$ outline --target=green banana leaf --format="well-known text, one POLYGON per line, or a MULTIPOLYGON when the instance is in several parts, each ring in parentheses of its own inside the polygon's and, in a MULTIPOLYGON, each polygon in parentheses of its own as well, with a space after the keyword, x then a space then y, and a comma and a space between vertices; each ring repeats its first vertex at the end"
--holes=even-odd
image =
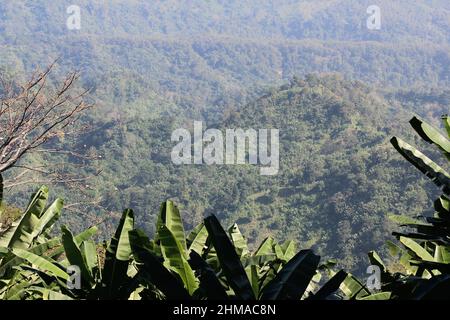
POLYGON ((134 214, 132 210, 126 209, 123 213, 120 221, 115 233, 110 242, 106 250, 105 258, 105 262, 102 274, 103 276, 102 282, 106 291, 106 295, 112 298, 120 294, 120 288, 125 284, 128 277, 127 272, 130 258, 132 251, 129 237, 129 233, 134 227, 134 214))
MULTIPOLYGON (((45 253, 61 244, 60 240, 56 238, 53 239, 48 241, 48 242, 37 245, 28 250, 30 252, 39 256, 41 256, 45 253)), ((13 267, 18 265, 24 260, 19 257, 18 257, 11 253, 11 254, 8 258, 4 258, 1 262, 0 271, 0 278, 5 276, 5 273, 13 267)))
POLYGON ((200 281, 199 287, 204 293, 208 300, 227 300, 228 296, 224 288, 221 284, 214 271, 200 256, 197 252, 191 250, 190 256, 189 263, 196 272, 200 281))
POLYGON ((391 297, 392 293, 390 292, 380 292, 378 293, 373 294, 360 298, 356 299, 358 300, 389 300, 391 297))
POLYGON ((266 300, 293 299, 297 300, 302 297, 311 280, 316 273, 317 267, 320 261, 320 257, 316 255, 310 250, 302 250, 288 262, 276 276, 276 277, 265 286, 262 293, 261 299, 266 300))
POLYGON ((245 257, 241 259, 242 265, 246 268, 253 265, 261 267, 265 265, 266 264, 273 262, 279 262, 276 255, 274 254, 269 254, 267 255, 256 255, 248 257, 245 257))
POLYGON ((228 232, 233 244, 238 255, 241 258, 250 254, 246 240, 240 231, 237 224, 233 224, 228 230, 228 232))
POLYGON ((275 254, 273 247, 274 243, 274 239, 273 238, 269 236, 262 242, 257 250, 256 249, 255 256, 260 255, 264 255, 275 254))
POLYGON ((64 204, 63 200, 58 198, 48 208, 42 215, 39 220, 39 224, 35 229, 33 233, 34 238, 36 238, 40 235, 44 233, 48 233, 52 228, 55 223, 59 218, 64 204))
POLYGON ((91 240, 86 240, 88 241, 83 241, 80 247, 81 252, 88 268, 90 275, 94 275, 95 270, 98 266, 98 259, 97 254, 96 247, 95 243, 91 240))
POLYGON ((346 279, 348 275, 345 271, 341 270, 338 272, 321 287, 314 295, 310 296, 309 300, 325 300, 335 293, 339 289, 342 282, 346 279))
POLYGON ((392 144, 400 154, 424 174, 428 177, 439 187, 444 186, 444 192, 450 192, 447 189, 450 184, 450 175, 442 168, 418 150, 400 139, 401 138, 394 137, 390 140, 392 144))
POLYGON ((65 250, 65 254, 68 261, 70 265, 74 265, 79 267, 81 272, 82 280, 88 283, 93 283, 93 278, 86 261, 82 253, 80 248, 77 244, 70 230, 65 226, 61 226, 62 238, 62 243, 65 250))
POLYGON ((374 251, 370 251, 368 254, 369 260, 372 265, 376 265, 380 268, 382 272, 387 272, 387 269, 385 265, 379 255, 374 251))
POLYGON ((399 254, 403 251, 403 249, 393 242, 389 240, 386 241, 386 246, 388 250, 388 251, 393 258, 397 258, 399 254))
POLYGON ((165 296, 168 300, 188 300, 191 298, 189 294, 182 283, 168 270, 164 266, 159 260, 148 248, 148 239, 142 231, 138 230, 133 230, 129 232, 131 247, 132 247, 133 255, 137 261, 140 272, 144 272, 149 275, 151 281, 165 296))
POLYGON ((52 262, 43 257, 37 255, 33 253, 23 249, 17 248, 13 248, 12 251, 15 255, 27 261, 31 264, 35 266, 39 270, 49 272, 55 276, 63 279, 64 280, 68 280, 69 276, 67 273, 52 262))
POLYGON ((43 291, 43 295, 42 299, 45 300, 57 300, 61 301, 66 300, 73 300, 73 298, 60 292, 55 291, 47 289, 44 289, 43 291))
POLYGON ((450 117, 449 119, 448 115, 443 115, 441 118, 442 120, 447 133, 448 137, 450 137, 450 117))
POLYGON ((415 241, 409 238, 403 237, 401 236, 398 240, 406 247, 416 254, 417 256, 426 261, 434 261, 433 257, 428 251, 415 241))
POLYGON ((34 232, 39 225, 41 215, 44 211, 48 196, 48 188, 44 185, 35 193, 33 195, 28 206, 26 211, 18 221, 13 222, 9 229, 4 233, 0 239, 0 246, 2 247, 27 249, 31 246, 36 236, 34 232))
POLYGON ((450 220, 450 199, 442 195, 434 202, 434 207, 437 212, 437 217, 448 220, 450 220))
POLYGON ((347 274, 347 276, 341 284, 340 287, 341 291, 346 295, 348 299, 352 300, 357 299, 368 296, 370 295, 370 291, 367 289, 365 287, 357 278, 350 274, 347 274))
POLYGON ((260 289, 259 268, 257 265, 250 265, 246 267, 245 266, 245 270, 248 278, 252 287, 255 297, 258 297, 260 289))
POLYGON ((205 226, 202 223, 193 230, 190 234, 188 238, 189 246, 189 251, 194 251, 200 255, 202 254, 206 244, 208 236, 208 233, 205 226))
POLYGON ((222 227, 216 217, 212 215, 204 219, 204 223, 207 229, 213 245, 216 250, 217 256, 224 274, 227 279, 230 286, 233 290, 238 299, 251 300, 255 299, 252 286, 251 285, 244 269, 233 245, 222 227))
MULTIPOLYGON (((80 246, 82 242, 89 239, 96 234, 98 230, 98 226, 93 226, 83 231, 74 237, 74 239, 77 245, 80 246)), ((55 258, 64 253, 64 248, 59 240, 59 243, 60 247, 54 250, 50 253, 49 257, 54 258, 55 258)))
POLYGON ((413 127, 415 131, 419 134, 422 139, 431 144, 432 143, 439 147, 439 148, 450 161, 450 141, 444 136, 435 128, 427 123, 416 117, 413 117, 410 121, 411 126, 413 127))
POLYGON ((273 248, 277 257, 277 259, 284 261, 285 261, 285 257, 282 247, 278 244, 274 244, 273 248))
POLYGON ((411 218, 411 217, 400 215, 389 215, 388 218, 392 221, 400 225, 406 226, 411 225, 422 225, 427 226, 430 224, 427 224, 419 220, 411 218))
POLYGON ((441 263, 450 264, 450 246, 436 245, 434 256, 434 260, 439 263, 441 263))
POLYGON ((160 211, 157 221, 156 230, 160 230, 160 226, 164 225, 171 231, 177 240, 181 245, 184 251, 187 251, 187 246, 185 236, 184 228, 181 216, 179 211, 172 201, 167 201, 162 203, 160 211))
POLYGON ((195 275, 188 262, 186 254, 182 246, 175 237, 173 233, 164 225, 161 225, 158 231, 158 235, 160 240, 160 245, 162 254, 164 258, 164 265, 169 269, 177 273, 180 277, 189 293, 192 295, 198 287, 198 283, 195 277, 195 275))
POLYGON ((3 298, 3 300, 22 300, 27 294, 27 289, 33 284, 30 282, 22 281, 16 283, 10 287, 8 289, 5 294, 3 298))
POLYGON ((286 261, 288 261, 295 256, 296 252, 296 246, 294 241, 290 240, 288 240, 281 245, 282 251, 283 249, 284 259, 286 261))

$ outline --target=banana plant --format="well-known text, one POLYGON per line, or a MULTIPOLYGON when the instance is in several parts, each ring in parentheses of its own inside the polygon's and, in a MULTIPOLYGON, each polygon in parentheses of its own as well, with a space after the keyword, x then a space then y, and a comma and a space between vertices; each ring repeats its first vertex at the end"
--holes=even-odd
MULTIPOLYGON (((414 218, 398 215, 390 216, 390 219, 409 230, 408 232, 393 232, 399 243, 388 242, 388 249, 392 256, 396 257, 405 270, 405 274, 390 275, 390 278, 384 281, 386 287, 393 291, 393 298, 414 299, 441 298, 447 296, 450 288, 450 198, 450 174, 444 169, 424 154, 399 138, 393 137, 391 142, 398 152, 406 159, 441 188, 444 194, 437 199, 434 203, 435 214, 431 217, 422 217, 414 218)), ((444 156, 446 160, 450 160, 450 119, 446 114, 442 119, 446 134, 417 117, 413 117, 410 121, 411 126, 424 141, 435 146, 444 156)))
MULTIPOLYGON (((186 236, 180 212, 172 201, 162 203, 156 223, 157 227, 154 239, 150 239, 143 231, 135 228, 133 210, 124 210, 112 239, 103 245, 95 244, 91 239, 97 230, 96 225, 75 236, 67 226, 62 226, 60 236, 51 237, 49 231, 60 215, 63 200, 57 200, 47 208, 48 188, 42 187, 33 196, 23 216, 0 239, 5 245, 0 268, 0 298, 7 299, 175 299, 181 300, 198 299, 237 299, 246 300, 265 299, 269 300, 286 299, 327 299, 348 298, 346 294, 357 288, 355 279, 343 271, 331 273, 329 281, 322 283, 320 273, 326 268, 319 264, 320 258, 310 250, 302 250, 297 253, 293 241, 288 241, 280 244, 270 237, 264 240, 253 254, 249 249, 245 238, 235 224, 225 231, 215 216, 208 217, 186 236), (75 265, 79 271, 80 281, 79 286, 72 286, 72 274, 68 269, 75 265), (104 252, 104 263, 99 256, 104 252)), ((369 293, 358 288, 358 297, 368 297, 369 293)))

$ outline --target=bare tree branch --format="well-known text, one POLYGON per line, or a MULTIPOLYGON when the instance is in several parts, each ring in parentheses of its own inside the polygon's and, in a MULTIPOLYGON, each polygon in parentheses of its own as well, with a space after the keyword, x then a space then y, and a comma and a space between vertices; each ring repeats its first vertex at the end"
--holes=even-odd
POLYGON ((54 90, 47 85, 50 72, 54 67, 53 63, 43 72, 37 73, 25 84, 18 86, 7 81, 0 75, 2 87, 0 89, 0 174, 16 166, 19 160, 29 153, 35 152, 38 147, 73 128, 82 113, 93 106, 84 102, 84 98, 88 91, 74 94, 74 83, 79 79, 79 74, 75 72, 68 74, 58 89, 54 90))
POLYGON ((57 144, 46 144, 54 140, 89 133, 89 126, 78 122, 81 118, 92 105, 85 102, 89 91, 80 89, 75 85, 81 75, 77 72, 72 72, 66 75, 59 85, 52 85, 53 81, 50 77, 56 65, 56 60, 43 71, 36 71, 29 80, 19 84, 0 73, 0 176, 5 173, 3 184, 5 189, 19 188, 36 184, 63 185, 66 190, 77 190, 77 196, 75 202, 66 206, 72 211, 76 211, 76 207, 100 207, 101 198, 93 199, 93 186, 88 182, 100 174, 101 170, 93 168, 86 169, 87 164, 102 158, 94 153, 88 154, 82 153, 89 150, 78 151, 67 150, 65 143, 62 148, 57 144))

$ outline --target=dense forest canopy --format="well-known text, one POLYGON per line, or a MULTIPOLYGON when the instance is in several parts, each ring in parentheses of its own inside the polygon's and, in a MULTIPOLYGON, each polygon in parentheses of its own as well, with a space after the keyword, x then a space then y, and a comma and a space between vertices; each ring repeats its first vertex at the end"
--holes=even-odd
MULTIPOLYGON (((66 29, 67 9, 73 1, 20 1, 0 1, 0 70, 12 78, 23 79, 38 66, 42 67, 59 57, 55 80, 69 70, 81 69, 80 87, 91 89, 89 98, 98 106, 82 120, 94 129, 76 141, 52 141, 58 147, 70 142, 72 148, 103 158, 97 165, 102 174, 89 183, 88 190, 92 198, 101 198, 101 210, 96 208, 83 215, 76 213, 62 217, 75 230, 82 230, 94 221, 102 220, 103 233, 110 233, 123 207, 135 208, 137 224, 152 234, 159 204, 169 198, 177 202, 184 214, 186 227, 190 229, 210 213, 216 214, 225 224, 238 221, 244 234, 257 244, 270 233, 282 240, 294 238, 306 246, 312 246, 324 256, 342 258, 346 267, 364 270, 367 262, 362 254, 383 243, 393 229, 385 215, 406 212, 412 216, 421 214, 438 192, 405 163, 387 143, 392 134, 411 136, 404 128, 412 112, 434 121, 447 110, 450 100, 450 3, 445 0, 397 1, 379 0, 383 24, 380 30, 367 30, 367 8, 373 1, 314 0, 214 1, 77 1, 81 11, 81 30, 66 29), (176 128, 192 126, 194 119, 214 128, 279 128, 281 169, 276 177, 261 177, 254 166, 175 166, 170 162, 171 134, 176 128)), ((33 186, 10 190, 7 201, 22 206, 33 186)), ((81 195, 71 193, 62 185, 56 185, 53 192, 61 196, 70 195, 72 203, 82 200, 81 195)), ((68 170, 81 170, 77 159, 58 156, 74 165, 68 170)), ((27 161, 46 161, 45 155, 27 161)))

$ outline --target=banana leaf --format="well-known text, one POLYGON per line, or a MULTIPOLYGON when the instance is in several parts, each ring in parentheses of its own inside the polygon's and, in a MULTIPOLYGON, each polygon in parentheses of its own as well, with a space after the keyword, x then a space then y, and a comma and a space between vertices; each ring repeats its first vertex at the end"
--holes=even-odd
POLYGON ((60 292, 55 291, 47 289, 44 289, 43 292, 43 300, 56 300, 60 301, 67 300, 73 300, 73 298, 60 292))
POLYGON ((83 255, 79 246, 77 245, 71 232, 66 226, 61 226, 62 238, 62 243, 64 247, 66 257, 70 265, 76 266, 80 268, 81 275, 82 277, 82 281, 88 283, 93 283, 93 278, 86 261, 83 255))
MULTIPOLYGON (((45 253, 61 244, 60 240, 56 238, 53 239, 48 241, 48 242, 37 245, 28 250, 30 252, 35 254, 39 256, 41 256, 45 253)), ((16 256, 11 253, 10 257, 6 258, 3 259, 0 268, 0 278, 4 277, 6 272, 11 268, 14 266, 18 265, 24 260, 21 258, 16 256)))
POLYGON ((50 261, 46 258, 42 257, 23 249, 17 248, 13 248, 12 251, 15 255, 27 261, 31 264, 35 266, 39 270, 49 272, 55 276, 63 279, 64 280, 68 280, 69 276, 66 272, 50 261))
POLYGON ((434 261, 435 261, 439 263, 450 264, 450 247, 448 246, 436 245, 434 256, 434 261))
POLYGON ((255 299, 252 287, 238 255, 233 245, 222 227, 216 217, 212 215, 208 217, 203 221, 208 231, 209 236, 216 251, 219 262, 224 274, 227 279, 230 286, 233 290, 237 298, 245 300, 251 300, 255 299))
POLYGON ((380 293, 376 293, 360 298, 356 299, 358 300, 389 300, 391 297, 392 293, 390 292, 378 292, 380 293))
POLYGON ((237 253, 239 257, 243 257, 249 255, 250 251, 249 253, 247 242, 242 234, 239 229, 237 224, 233 224, 228 230, 229 235, 231 239, 237 253))
POLYGON ((194 251, 200 255, 202 254, 207 241, 208 235, 206 228, 202 223, 193 230, 190 234, 188 238, 189 247, 189 251, 194 251))
POLYGON ((245 268, 253 265, 261 267, 265 265, 266 264, 273 262, 279 262, 279 260, 277 260, 277 256, 274 254, 269 254, 267 255, 256 255, 248 257, 245 257, 241 259, 242 264, 245 268))
POLYGON ((338 272, 321 287, 314 295, 310 296, 309 300, 325 300, 332 296, 339 288, 343 281, 347 278, 348 274, 345 271, 341 270, 338 272))
POLYGON ((400 154, 424 174, 428 177, 439 187, 444 186, 444 193, 450 193, 450 175, 442 168, 418 150, 400 139, 394 136, 391 140, 392 144, 400 154))
POLYGON ((296 252, 296 249, 295 242, 291 240, 288 240, 281 245, 282 251, 283 249, 284 259, 286 261, 288 261, 295 256, 296 252))
POLYGON ((427 225, 427 224, 417 219, 414 219, 410 217, 401 215, 389 215, 388 218, 392 221, 400 225, 406 226, 411 225, 427 225))
POLYGON ((448 220, 450 220, 450 199, 442 195, 434 202, 434 207, 437 212, 437 217, 448 220))
MULTIPOLYGON (((77 245, 81 245, 82 242, 89 239, 96 234, 98 230, 98 226, 93 226, 83 231, 74 237, 74 239, 77 245)), ((54 250, 50 253, 49 257, 55 258, 64 253, 64 248, 61 244, 59 241, 60 247, 54 250)))
POLYGON ((105 258, 105 262, 102 274, 103 276, 102 282, 106 291, 105 294, 111 298, 120 295, 120 289, 126 282, 127 278, 127 272, 129 263, 129 259, 131 255, 131 247, 129 237, 129 233, 134 227, 134 214, 132 210, 125 210, 114 235, 111 240, 106 250, 105 258))
POLYGON ((256 249, 255 255, 266 255, 273 254, 275 253, 273 249, 274 241, 275 240, 271 237, 267 237, 261 244, 257 250, 256 249))
POLYGON ((172 201, 167 201, 162 203, 159 215, 157 221, 156 230, 160 230, 161 226, 164 225, 171 231, 177 240, 181 245, 184 251, 187 251, 187 246, 185 236, 184 228, 181 216, 179 211, 172 201))
POLYGON ((448 137, 450 137, 450 117, 449 119, 448 115, 443 115, 441 118, 442 120, 447 133, 448 137))
POLYGON ((87 267, 91 275, 94 275, 95 269, 97 269, 98 265, 98 259, 97 254, 96 247, 95 243, 91 240, 87 240, 82 242, 80 249, 87 267))
POLYGON ((149 275, 151 281, 165 296, 168 300, 189 300, 191 297, 180 281, 168 270, 164 266, 159 260, 148 248, 146 244, 148 240, 144 233, 139 230, 131 230, 129 233, 133 255, 138 263, 139 270, 144 272, 149 275))
POLYGON ((444 136, 435 128, 427 123, 416 117, 414 117, 410 120, 410 124, 419 135, 422 139, 431 144, 435 144, 444 154, 450 161, 450 141, 444 136))
POLYGON ((365 287, 357 278, 350 274, 347 274, 347 276, 342 283, 341 282, 340 288, 345 295, 346 295, 348 299, 352 300, 361 298, 370 295, 370 291, 367 289, 365 287))
POLYGON ((164 258, 164 265, 178 274, 181 278, 188 292, 192 295, 197 288, 198 288, 198 284, 193 271, 190 266, 188 262, 186 257, 186 253, 181 245, 170 230, 164 225, 161 225, 158 231, 160 242, 161 251, 164 258))
POLYGON ((383 283, 387 283, 393 281, 394 279, 390 273, 388 271, 385 265, 379 255, 374 251, 370 251, 368 254, 369 260, 371 264, 371 265, 375 265, 379 267, 381 272, 381 282, 383 283))
POLYGON ((26 211, 18 221, 13 222, 9 229, 4 233, 0 239, 0 246, 2 247, 26 249, 30 247, 36 236, 35 231, 39 224, 41 215, 44 211, 48 196, 48 187, 43 186, 35 193, 33 195, 28 206, 26 211))
POLYGON ((426 261, 434 261, 433 257, 428 251, 415 241, 409 238, 401 236, 399 239, 402 244, 417 255, 417 256, 426 261))
POLYGON ((266 300, 280 300, 288 299, 292 300, 301 298, 308 286, 308 285, 315 274, 318 265, 320 261, 320 257, 316 255, 315 256, 311 250, 302 250, 286 264, 273 280, 264 287, 262 294, 261 299, 266 300))
POLYGON ((191 250, 190 256, 189 263, 196 272, 200 281, 199 287, 204 293, 208 300, 225 300, 229 298, 224 288, 221 284, 214 271, 200 256, 197 252, 191 250))
POLYGON ((256 298, 258 298, 260 289, 260 285, 259 272, 260 267, 256 265, 250 265, 246 267, 245 268, 245 269, 247 276, 250 281, 251 287, 252 285, 253 292, 256 298))

